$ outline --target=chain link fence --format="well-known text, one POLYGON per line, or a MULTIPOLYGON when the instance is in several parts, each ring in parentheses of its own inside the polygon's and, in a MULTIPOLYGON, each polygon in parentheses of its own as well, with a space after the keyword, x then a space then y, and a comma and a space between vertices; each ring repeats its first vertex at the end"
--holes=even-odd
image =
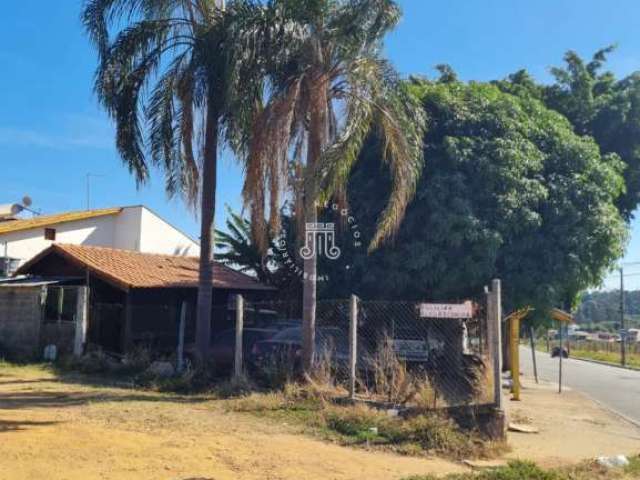
MULTIPOLYGON (((316 304, 314 375, 344 390, 344 394, 371 401, 434 408, 490 404, 494 402, 491 375, 491 365, 488 359, 486 301, 483 295, 466 303, 452 302, 457 305, 466 305, 470 313, 462 318, 433 318, 422 312, 418 302, 385 301, 363 301, 355 299, 321 300, 316 304)), ((243 354, 246 372, 256 380, 277 384, 295 378, 302 370, 302 355, 303 333, 301 305, 284 302, 249 302, 244 305, 243 354)))
MULTIPOLYGON (((314 333, 314 354, 310 380, 334 387, 346 397, 385 404, 433 409, 466 406, 497 405, 499 397, 495 373, 498 369, 492 350, 499 353, 499 343, 491 342, 491 338, 499 339, 499 334, 490 336, 487 294, 473 299, 434 304, 405 301, 360 300, 353 296, 347 299, 321 300, 316 303, 316 323, 314 333)), ((233 295, 226 304, 215 306, 213 310, 209 361, 218 375, 247 375, 257 382, 270 387, 278 387, 300 378, 303 373, 303 309, 300 302, 272 301, 253 302, 233 295)), ((184 305, 134 305, 127 323, 124 305, 95 303, 89 340, 117 352, 125 337, 129 339, 125 348, 144 348, 169 355, 182 351, 187 355, 195 342, 195 312, 184 305)))

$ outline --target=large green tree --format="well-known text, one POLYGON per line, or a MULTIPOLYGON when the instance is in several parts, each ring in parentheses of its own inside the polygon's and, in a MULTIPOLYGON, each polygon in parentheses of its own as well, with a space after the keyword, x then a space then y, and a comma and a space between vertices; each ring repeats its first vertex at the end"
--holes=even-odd
MULTIPOLYGON (((392 245, 383 247, 369 255, 345 250, 345 263, 327 264, 331 280, 327 287, 340 286, 338 291, 327 291, 328 296, 339 295, 349 284, 353 292, 367 298, 410 299, 456 299, 479 295, 490 277, 502 277, 507 308, 531 305, 542 311, 574 298, 584 288, 598 283, 606 270, 622 253, 626 233, 625 224, 615 205, 624 189, 623 164, 616 154, 602 154, 591 137, 577 135, 569 121, 531 96, 514 96, 488 84, 458 82, 449 71, 440 81, 415 80, 411 88, 422 103, 429 121, 424 155, 428 162, 419 182, 414 200, 410 204, 392 245)), ((375 220, 383 209, 389 193, 390 176, 373 165, 383 145, 373 134, 350 180, 349 204, 365 236, 373 234, 375 220)))
POLYGON ((95 90, 101 103, 115 122, 117 150, 139 184, 148 180, 151 164, 164 169, 167 193, 182 194, 194 205, 200 197, 201 231, 196 343, 201 356, 207 356, 210 336, 213 271, 213 229, 219 149, 226 145, 238 152, 244 151, 262 91, 262 76, 252 57, 256 22, 262 20, 261 8, 250 1, 231 1, 223 9, 224 1, 212 0, 86 0, 82 16, 87 31, 99 54, 99 63, 96 73, 95 90))
MULTIPOLYGON (((330 197, 343 199, 348 176, 368 133, 375 129, 385 144, 379 157, 389 168, 391 181, 388 201, 382 210, 371 238, 371 247, 375 248, 399 227, 407 204, 413 195, 422 165, 422 111, 412 98, 392 67, 381 55, 383 37, 398 23, 401 13, 393 0, 270 0, 264 10, 264 28, 258 36, 266 40, 261 56, 268 81, 266 87, 269 96, 264 110, 257 120, 246 165, 245 203, 250 207, 255 238, 264 244, 266 226, 264 219, 266 214, 272 232, 279 230, 281 202, 284 194, 292 200, 300 233, 305 225, 317 223, 317 200, 330 197)), ((310 369, 314 349, 317 266, 316 256, 304 257, 303 320, 303 347, 305 369, 310 369)))
POLYGON ((607 57, 614 51, 614 47, 607 47, 596 52, 590 61, 583 60, 576 52, 570 51, 564 55, 565 66, 550 69, 555 81, 549 85, 536 83, 525 71, 520 71, 512 75, 505 81, 496 82, 503 90, 520 95, 531 95, 541 100, 548 107, 564 115, 571 123, 576 133, 593 137, 603 153, 617 153, 626 166, 624 172, 626 192, 618 198, 617 204, 625 219, 629 220, 640 202, 640 72, 635 72, 624 78, 617 78, 612 72, 605 70, 607 57))

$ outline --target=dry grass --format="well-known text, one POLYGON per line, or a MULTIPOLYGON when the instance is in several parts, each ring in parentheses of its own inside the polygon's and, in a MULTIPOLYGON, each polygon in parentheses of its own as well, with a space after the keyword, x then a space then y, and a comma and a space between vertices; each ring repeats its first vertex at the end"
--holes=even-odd
POLYGON ((407 419, 397 416, 391 416, 384 412, 360 403, 353 405, 338 405, 331 401, 336 392, 327 388, 321 389, 312 384, 288 384, 282 391, 266 393, 253 393, 244 397, 227 401, 226 407, 229 411, 251 413, 276 419, 280 421, 293 423, 303 428, 307 432, 346 445, 360 445, 390 450, 404 454, 414 455, 437 454, 445 457, 458 459, 467 458, 492 458, 506 449, 504 444, 486 441, 475 432, 464 432, 449 419, 436 413, 420 415, 407 419))
MULTIPOLYGON (((374 385, 374 394, 381 396, 388 402, 397 405, 404 405, 415 397, 417 393, 421 382, 413 375, 408 372, 405 364, 399 360, 397 355, 393 347, 393 340, 386 336, 381 342, 374 355, 370 363, 373 369, 374 385)), ((426 377, 422 380, 427 381, 426 377)))
MULTIPOLYGON (((576 358, 581 358, 619 365, 621 361, 621 356, 620 352, 615 352, 599 351, 571 348, 571 357, 576 358)), ((640 354, 631 353, 627 353, 626 358, 627 366, 631 368, 640 369, 640 354)))

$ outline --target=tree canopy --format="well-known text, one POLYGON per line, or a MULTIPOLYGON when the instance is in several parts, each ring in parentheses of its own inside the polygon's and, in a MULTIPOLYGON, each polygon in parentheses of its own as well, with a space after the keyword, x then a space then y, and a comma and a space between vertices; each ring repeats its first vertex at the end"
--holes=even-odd
MULTIPOLYGON (((383 247, 369 256, 346 249, 340 262, 325 262, 321 267, 330 269, 331 281, 325 295, 336 295, 349 289, 363 297, 410 299, 453 299, 479 294, 490 277, 502 278, 508 308, 531 305, 541 310, 574 299, 580 291, 599 282, 604 272, 623 252, 626 229, 615 203, 624 191, 623 164, 617 154, 602 154, 594 139, 576 134, 571 123, 560 114, 547 108, 532 95, 515 96, 502 91, 495 85, 458 82, 453 75, 445 75, 440 81, 414 80, 410 90, 422 101, 429 123, 424 146, 426 162, 416 193, 392 245, 383 247)), ((384 207, 389 190, 389 173, 374 164, 381 145, 372 135, 350 179, 349 205, 365 236, 372 234, 376 219, 384 207)))
POLYGON ((549 85, 538 84, 524 70, 517 72, 504 81, 496 82, 503 90, 519 95, 531 95, 540 100, 548 107, 564 115, 571 123, 576 133, 593 137, 603 153, 615 153, 619 155, 625 166, 624 174, 626 191, 617 201, 618 208, 627 221, 640 202, 640 71, 619 80, 612 72, 604 70, 608 56, 615 49, 612 45, 596 52, 590 61, 586 61, 573 51, 566 52, 564 59, 565 63, 564 67, 555 67, 550 70, 556 82, 549 85))
POLYGON ((251 227, 257 242, 266 246, 267 227, 263 218, 269 217, 269 229, 273 235, 280 230, 280 213, 284 197, 292 202, 301 222, 305 210, 304 221, 313 224, 317 200, 342 196, 352 167, 369 132, 375 129, 386 144, 378 158, 389 167, 393 181, 392 192, 371 241, 371 248, 376 247, 392 234, 400 223, 407 204, 413 195, 422 164, 420 144, 424 127, 421 108, 408 93, 398 74, 382 54, 383 39, 400 19, 400 9, 394 0, 316 0, 304 2, 285 0, 270 0, 261 12, 263 29, 257 31, 264 40, 261 64, 266 80, 264 107, 255 120, 248 154, 244 157, 246 174, 242 197, 251 214, 251 227))

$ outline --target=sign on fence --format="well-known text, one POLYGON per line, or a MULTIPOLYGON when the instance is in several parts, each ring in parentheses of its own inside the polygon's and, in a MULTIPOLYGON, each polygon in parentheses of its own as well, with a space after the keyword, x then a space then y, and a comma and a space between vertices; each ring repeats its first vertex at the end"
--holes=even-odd
POLYGON ((420 318, 440 318, 463 319, 473 318, 473 305, 471 301, 467 301, 460 304, 425 303, 420 303, 420 318))

